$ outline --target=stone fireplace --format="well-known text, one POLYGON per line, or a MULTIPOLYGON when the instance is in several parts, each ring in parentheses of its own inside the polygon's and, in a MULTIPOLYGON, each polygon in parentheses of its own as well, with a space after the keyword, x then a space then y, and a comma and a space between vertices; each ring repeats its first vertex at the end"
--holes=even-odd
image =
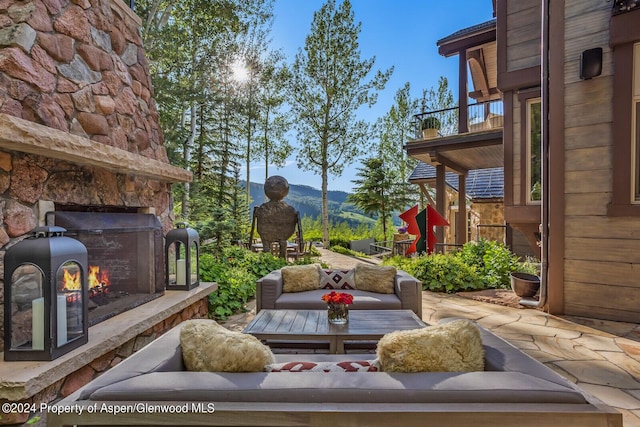
MULTIPOLYGON (((4 253, 37 226, 47 225, 47 220, 68 226, 70 234, 84 238, 105 265, 109 246, 120 246, 135 251, 108 268, 137 271, 118 278, 120 287, 111 287, 114 278, 98 279, 101 286, 109 282, 108 290, 122 296, 147 295, 124 305, 135 306, 145 299, 152 300, 115 316, 111 313, 97 316, 107 318, 89 328, 89 342, 51 362, 0 362, 0 402, 12 401, 39 404, 67 395, 183 320, 207 315, 206 295, 214 289, 215 284, 205 284, 190 292, 161 291, 164 280, 162 238, 173 226, 171 184, 191 181, 191 172, 169 165, 140 32, 141 19, 121 0, 0 0, 0 279, 2 275, 4 253), (107 227, 93 223, 98 218, 59 218, 72 212, 122 214, 151 218, 154 226, 144 231, 123 231, 124 226, 104 240, 107 227), (147 260, 139 263, 126 262, 141 255, 147 260), (132 276, 149 276, 133 285, 132 276)), ((1 424, 23 422, 28 414, 2 414, 1 424)), ((4 326, 0 319, 0 332, 4 337, 4 326)), ((5 294, 0 280, 0 299, 5 294)))
POLYGON ((132 309, 163 294, 165 285, 163 264, 162 226, 155 215, 134 213, 56 211, 46 213, 46 224, 62 227, 68 231, 64 234, 81 242, 86 247, 88 254, 88 315, 89 327, 127 310, 132 309))
MULTIPOLYGON (((148 263, 136 265, 137 274, 151 270, 153 277, 132 288, 112 290, 123 297, 141 293, 139 287, 146 288, 143 300, 162 293, 163 273, 162 236, 173 227, 171 183, 189 181, 192 174, 168 163, 140 33, 141 21, 122 0, 0 0, 0 147, 0 261, 5 251, 38 225, 46 225, 48 212, 52 224, 71 227, 70 233, 84 238, 97 254, 105 239, 82 230, 107 229, 94 222, 100 219, 99 211, 153 216, 155 229, 143 237, 120 237, 108 243, 130 247, 135 239, 136 254, 127 254, 128 259, 138 258, 141 253, 148 263), (84 210, 86 217, 77 212, 84 210)), ((124 265, 122 258, 119 265, 109 266, 116 271, 124 265)), ((124 277, 121 282, 131 281, 131 277, 124 277)), ((95 317, 110 317, 110 313, 95 317)))

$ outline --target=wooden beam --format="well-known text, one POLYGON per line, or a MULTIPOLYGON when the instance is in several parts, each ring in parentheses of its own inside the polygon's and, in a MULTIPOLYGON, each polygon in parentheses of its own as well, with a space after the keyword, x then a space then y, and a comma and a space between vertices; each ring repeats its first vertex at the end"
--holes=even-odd
POLYGON ((457 232, 456 239, 456 244, 461 245, 467 242, 467 221, 466 198, 466 181, 467 173, 458 175, 458 215, 456 225, 457 232))
POLYGON ((445 157, 439 153, 435 153, 432 159, 435 157, 435 163, 444 165, 448 168, 459 174, 463 174, 466 175, 469 170, 453 161, 445 157))
MULTIPOLYGON (((446 212, 446 169, 444 165, 436 165, 436 209, 444 219, 447 217, 446 212)), ((444 243, 444 227, 436 227, 436 237, 438 242, 444 243)), ((428 224, 429 228, 431 226, 428 224)))
POLYGON ((468 132, 468 88, 467 83, 468 79, 467 68, 467 62, 466 51, 461 51, 459 57, 459 100, 458 107, 459 105, 458 132, 460 133, 464 133, 468 132))
POLYGON ((424 183, 420 183, 419 185, 423 194, 425 195, 431 205, 432 205, 435 209, 437 205, 436 203, 432 198, 429 192, 426 187, 426 184, 424 183))

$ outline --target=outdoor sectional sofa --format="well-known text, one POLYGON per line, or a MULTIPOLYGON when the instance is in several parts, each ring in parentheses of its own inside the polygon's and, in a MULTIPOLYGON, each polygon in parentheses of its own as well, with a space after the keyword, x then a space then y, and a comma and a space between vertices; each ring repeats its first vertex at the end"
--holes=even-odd
POLYGON ((322 295, 333 290, 352 294, 355 302, 348 308, 353 309, 380 310, 385 309, 397 310, 404 309, 413 311, 418 317, 422 317, 422 282, 404 271, 396 270, 393 278, 392 291, 384 293, 354 288, 355 280, 347 278, 361 270, 366 270, 371 274, 378 267, 359 264, 353 269, 349 270, 327 269, 321 269, 320 274, 328 280, 321 280, 315 289, 287 293, 284 284, 282 269, 276 270, 258 280, 256 284, 256 312, 265 309, 302 309, 311 310, 326 309, 326 303, 321 300, 322 295), (331 283, 334 287, 330 287, 325 283, 331 283))
MULTIPOLYGON (((486 370, 478 372, 433 372, 407 373, 373 372, 258 372, 247 373, 190 372, 185 369, 181 350, 180 325, 52 407, 47 414, 47 426, 80 425, 197 425, 220 426, 426 426, 506 426, 529 427, 549 426, 572 427, 622 427, 622 415, 581 391, 570 382, 488 331, 480 328, 486 370)), ((287 354, 275 356, 277 362, 306 360, 319 362, 371 359, 371 354, 355 355, 287 354)))

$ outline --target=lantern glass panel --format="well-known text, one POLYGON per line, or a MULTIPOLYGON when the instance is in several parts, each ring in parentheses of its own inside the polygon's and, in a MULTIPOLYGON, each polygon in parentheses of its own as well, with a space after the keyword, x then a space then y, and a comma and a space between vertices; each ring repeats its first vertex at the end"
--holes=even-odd
POLYGON ((169 283, 172 285, 183 286, 187 285, 186 255, 185 245, 180 242, 175 242, 170 245, 168 252, 168 259, 167 259, 169 270, 169 283))
POLYGON ((191 284, 195 284, 199 281, 198 276, 198 246, 196 241, 190 243, 190 255, 189 259, 190 263, 190 276, 191 284))
POLYGON ((23 264, 13 271, 11 281, 11 305, 12 309, 11 320, 11 349, 30 350, 44 350, 45 332, 45 315, 44 292, 45 275, 38 267, 32 264, 23 264))
POLYGON ((74 261, 68 261, 61 266, 56 275, 57 290, 55 303, 54 303, 57 328, 57 346, 60 347, 78 337, 83 335, 83 293, 84 273, 80 264, 74 261))

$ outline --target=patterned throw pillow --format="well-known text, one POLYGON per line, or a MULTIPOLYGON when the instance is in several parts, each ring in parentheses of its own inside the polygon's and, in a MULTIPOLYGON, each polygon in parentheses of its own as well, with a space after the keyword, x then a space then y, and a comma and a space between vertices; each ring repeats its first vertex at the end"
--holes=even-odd
POLYGON ((320 269, 320 288, 325 289, 355 289, 354 269, 346 270, 324 270, 320 269))
POLYGON ((277 363, 265 365, 265 371, 268 372, 378 372, 377 361, 364 361, 323 362, 293 362, 277 363))

